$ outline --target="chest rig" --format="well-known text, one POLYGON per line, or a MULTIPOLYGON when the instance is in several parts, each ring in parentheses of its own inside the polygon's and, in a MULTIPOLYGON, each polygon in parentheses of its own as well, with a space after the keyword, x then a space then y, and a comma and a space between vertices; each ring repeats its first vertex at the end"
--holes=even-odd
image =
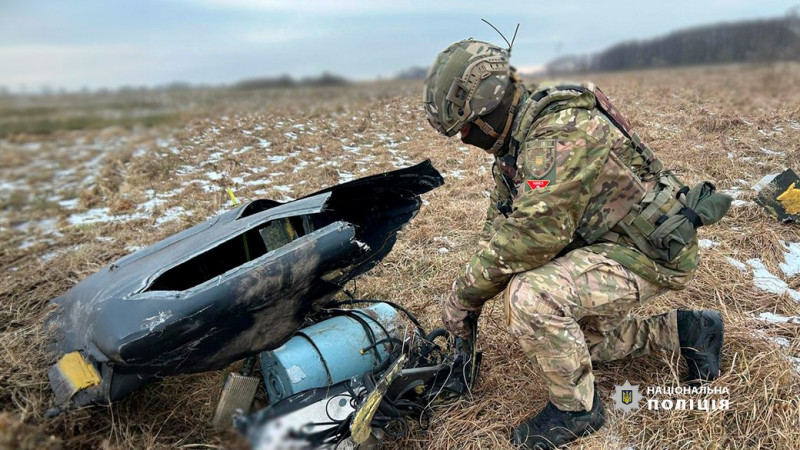
POLYGON ((672 172, 663 169, 663 165, 651 149, 631 128, 629 123, 603 93, 592 83, 543 87, 533 92, 522 107, 512 130, 512 139, 506 154, 496 157, 493 169, 510 193, 510 198, 500 200, 496 206, 501 213, 507 216, 513 212, 513 200, 520 195, 518 186, 522 184, 524 175, 519 164, 520 142, 524 142, 528 134, 535 131, 537 121, 545 116, 570 108, 597 109, 622 135, 611 147, 608 157, 592 188, 591 198, 577 227, 570 249, 602 241, 618 242, 622 240, 633 244, 649 257, 662 262, 672 261, 686 244, 696 240, 696 228, 705 224, 686 203, 686 194, 690 191, 672 172), (688 221, 690 230, 682 235, 669 235, 664 239, 664 223, 677 214, 688 221))

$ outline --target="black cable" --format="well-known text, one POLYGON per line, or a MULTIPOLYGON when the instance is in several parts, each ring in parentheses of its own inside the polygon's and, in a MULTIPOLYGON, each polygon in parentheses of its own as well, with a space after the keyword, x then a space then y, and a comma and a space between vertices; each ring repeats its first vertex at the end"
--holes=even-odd
POLYGON ((377 300, 355 299, 351 299, 333 303, 331 306, 334 307, 344 305, 352 305, 360 303, 376 304, 377 303, 384 303, 404 313, 409 319, 418 329, 423 337, 427 334, 424 329, 418 320, 406 309, 398 304, 389 301, 377 300))
POLYGON ((399 344, 402 347, 403 342, 396 338, 392 337, 387 337, 389 338, 382 339, 375 342, 375 343, 368 346, 363 349, 362 348, 362 352, 366 352, 376 347, 381 344, 387 343, 391 343, 397 345, 399 344))

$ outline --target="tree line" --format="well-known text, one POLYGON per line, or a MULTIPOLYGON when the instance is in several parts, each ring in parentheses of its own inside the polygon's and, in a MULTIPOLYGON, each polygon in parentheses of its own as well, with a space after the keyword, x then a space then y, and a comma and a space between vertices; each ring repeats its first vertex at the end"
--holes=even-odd
POLYGON ((786 17, 706 26, 679 31, 652 40, 623 42, 596 54, 563 56, 547 64, 547 71, 552 74, 627 70, 679 66, 747 62, 765 62, 791 60, 800 60, 800 18, 795 12, 786 17))

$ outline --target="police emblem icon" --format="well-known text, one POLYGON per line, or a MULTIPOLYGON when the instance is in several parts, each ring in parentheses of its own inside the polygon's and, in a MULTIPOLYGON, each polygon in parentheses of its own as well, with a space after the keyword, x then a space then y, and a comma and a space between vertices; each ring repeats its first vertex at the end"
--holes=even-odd
POLYGON ((626 405, 628 405, 632 403, 633 395, 633 391, 629 389, 624 389, 626 390, 622 390, 622 403, 626 405))
POLYGON ((625 412, 630 412, 639 408, 640 407, 639 402, 641 398, 638 385, 631 385, 627 379, 621 386, 619 385, 615 386, 615 391, 612 395, 615 405, 615 409, 623 410, 625 412))

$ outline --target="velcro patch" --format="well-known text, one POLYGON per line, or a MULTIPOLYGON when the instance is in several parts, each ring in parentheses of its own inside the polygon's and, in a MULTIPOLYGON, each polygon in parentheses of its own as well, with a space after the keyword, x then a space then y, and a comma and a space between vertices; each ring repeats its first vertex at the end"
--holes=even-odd
POLYGON ((532 140, 525 143, 523 166, 526 173, 533 179, 544 179, 548 173, 550 173, 554 166, 556 161, 556 140, 532 140))

